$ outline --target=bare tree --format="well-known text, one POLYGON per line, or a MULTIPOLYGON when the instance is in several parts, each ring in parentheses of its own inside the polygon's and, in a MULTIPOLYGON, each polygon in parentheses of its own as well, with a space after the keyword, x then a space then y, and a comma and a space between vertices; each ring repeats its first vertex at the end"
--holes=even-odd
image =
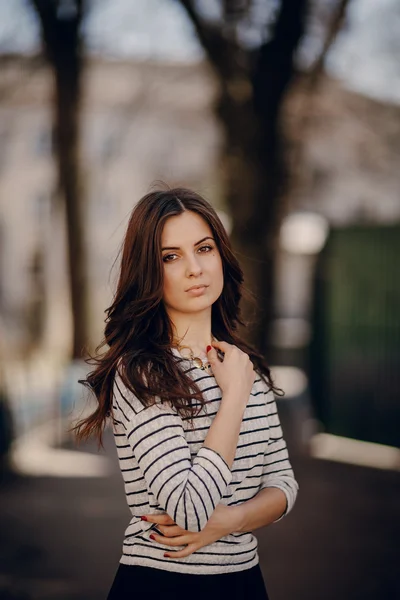
MULTIPOLYGON (((309 130, 315 113, 314 106, 315 101, 319 87, 325 72, 325 65, 327 56, 341 29, 345 21, 350 0, 337 0, 337 2, 324 20, 319 14, 314 16, 321 21, 326 21, 323 25, 325 32, 325 36, 319 53, 308 70, 303 76, 301 81, 303 102, 298 111, 295 136, 292 139, 291 173, 292 177, 301 177, 300 173, 304 149, 307 143, 309 130)), ((315 0, 314 4, 317 12, 319 7, 319 1, 315 0)))
MULTIPOLYGON (((286 138, 283 128, 282 111, 287 92, 296 75, 295 53, 305 29, 310 0, 281 0, 272 18, 267 9, 275 4, 267 0, 220 0, 221 17, 211 19, 203 14, 201 0, 180 0, 194 26, 218 81, 220 92, 216 110, 226 132, 221 161, 227 203, 233 218, 233 241, 245 270, 247 285, 256 295, 260 310, 259 327, 251 332, 252 341, 263 351, 267 350, 269 326, 272 319, 274 268, 278 234, 284 213, 288 163, 285 150, 286 138), (245 39, 249 32, 259 38, 257 44, 245 39)), ((86 311, 87 299, 81 194, 81 176, 79 168, 79 107, 82 58, 79 28, 82 20, 84 0, 31 0, 40 16, 44 44, 55 77, 55 125, 60 189, 64 197, 67 216, 71 293, 74 322, 73 357, 79 356, 87 340, 87 324, 86 311)), ((347 0, 336 0, 339 7, 322 47, 321 56, 313 71, 311 89, 320 75, 326 53, 341 24, 347 0)), ((245 308, 245 318, 251 321, 252 313, 248 304, 245 308)))
POLYGON ((80 153, 80 108, 82 69, 82 45, 80 30, 83 14, 84 0, 31 0, 40 20, 43 44, 54 78, 54 128, 55 156, 57 163, 59 192, 64 203, 67 228, 69 275, 73 326, 72 358, 80 358, 88 342, 88 314, 87 265, 85 244, 83 210, 84 210, 80 153))
MULTIPOLYGON (((294 54, 305 27, 308 0, 282 0, 272 24, 258 12, 262 3, 267 9, 268 2, 238 1, 225 1, 221 3, 222 19, 211 21, 202 15, 199 9, 201 3, 190 0, 181 0, 194 26, 219 83, 220 91, 217 112, 225 130, 225 144, 223 149, 222 164, 227 203, 233 218, 232 240, 244 267, 247 284, 257 297, 261 319, 260 326, 251 332, 252 341, 263 351, 267 350, 268 328, 272 318, 272 296, 274 273, 274 260, 280 223, 284 212, 282 203, 286 178, 281 113, 284 97, 295 72, 294 54), (246 26, 249 31, 256 29, 262 41, 255 48, 242 42, 240 34, 246 26)), ((248 320, 251 316, 248 306, 245 316, 248 320)))
MULTIPOLYGON (((219 0, 220 16, 211 18, 202 11, 202 1, 180 0, 191 20, 216 76, 220 91, 216 112, 224 127, 225 141, 221 158, 227 203, 233 219, 232 240, 244 267, 247 285, 255 294, 260 312, 257 329, 250 329, 251 340, 264 352, 268 351, 269 330, 273 315, 274 266, 280 225, 286 210, 285 201, 288 189, 289 154, 286 150, 288 138, 283 126, 285 101, 288 91, 297 78, 296 51, 302 36, 306 33, 311 9, 323 8, 328 21, 322 24, 323 36, 320 53, 307 77, 309 94, 313 92, 324 70, 325 58, 343 22, 349 0, 281 0, 275 13, 271 0, 219 0)), ((245 306, 245 320, 253 320, 251 304, 245 306)), ((305 130, 307 109, 299 117, 305 130)))

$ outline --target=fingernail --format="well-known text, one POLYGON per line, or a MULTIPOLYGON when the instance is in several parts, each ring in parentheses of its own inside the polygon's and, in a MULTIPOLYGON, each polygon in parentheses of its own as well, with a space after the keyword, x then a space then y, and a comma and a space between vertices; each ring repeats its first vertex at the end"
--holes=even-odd
POLYGON ((206 349, 207 354, 212 348, 212 346, 208 345, 206 349))
POLYGON ((151 538, 149 539, 155 540, 156 539, 154 535, 152 533, 149 537, 151 538))
POLYGON ((141 516, 141 518, 140 516, 141 520, 145 521, 149 521, 148 520, 146 516, 141 516))
POLYGON ((164 557, 170 557, 170 554, 166 553, 164 553, 164 557))

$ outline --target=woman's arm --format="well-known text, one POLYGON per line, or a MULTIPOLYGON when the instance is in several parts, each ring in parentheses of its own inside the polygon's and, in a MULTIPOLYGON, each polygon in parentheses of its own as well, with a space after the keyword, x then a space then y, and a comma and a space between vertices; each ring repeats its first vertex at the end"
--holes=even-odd
POLYGON ((177 552, 171 551, 170 558, 180 558, 188 556, 197 550, 218 540, 231 533, 248 532, 268 525, 281 519, 292 508, 297 495, 298 488, 288 456, 286 443, 283 437, 275 400, 272 394, 267 393, 266 397, 269 426, 269 441, 264 454, 264 462, 260 489, 254 497, 238 505, 230 506, 218 505, 212 515, 205 528, 200 533, 190 533, 181 529, 166 515, 153 516, 149 520, 157 524, 157 528, 163 533, 162 537, 154 533, 154 540, 172 547, 186 545, 185 549, 177 552))
POLYGON ((234 532, 248 532, 270 524, 278 519, 286 508, 286 496, 280 489, 262 489, 255 497, 239 505, 231 507, 219 504, 211 516, 204 529, 199 532, 190 532, 182 529, 167 515, 146 515, 145 520, 157 524, 157 530, 163 534, 159 535, 155 530, 150 537, 155 541, 172 548, 164 555, 175 559, 187 557, 198 550, 213 543, 234 532), (186 547, 175 552, 174 548, 184 546, 186 547))
POLYGON ((229 507, 232 511, 229 516, 230 520, 230 533, 239 532, 250 532, 262 527, 266 526, 280 519, 286 511, 287 503, 286 496, 279 488, 264 488, 257 493, 255 497, 239 505, 233 507, 229 507))
POLYGON ((215 342, 216 347, 224 352, 224 359, 221 363, 214 348, 208 351, 208 356, 214 375, 222 393, 220 408, 209 429, 203 445, 195 457, 191 456, 190 448, 186 440, 182 420, 171 406, 159 402, 145 408, 141 405, 136 411, 132 403, 139 401, 116 379, 116 396, 115 401, 126 436, 147 486, 147 490, 153 494, 158 503, 177 524, 186 530, 197 532, 203 529, 223 496, 232 479, 231 466, 234 460, 243 416, 255 377, 253 366, 248 356, 237 348, 224 342, 215 342))
POLYGON ((221 456, 211 448, 202 446, 192 461, 190 449, 185 438, 180 417, 167 407, 160 405, 154 405, 145 409, 136 415, 129 415, 127 420, 120 420, 125 425, 126 436, 148 490, 156 499, 158 504, 180 526, 189 531, 201 531, 205 526, 212 513, 226 491, 232 477, 230 470, 221 456))
POLYGON ((272 392, 268 391, 265 395, 269 428, 269 438, 267 447, 264 454, 264 458, 263 471, 261 481, 260 490, 278 488, 283 493, 286 498, 286 503, 282 512, 275 520, 275 522, 290 512, 295 502, 298 491, 298 484, 294 476, 293 470, 290 462, 286 443, 283 435, 275 399, 272 392))
MULTIPOLYGON (((223 496, 232 478, 230 468, 238 441, 245 403, 234 402, 224 403, 210 428, 204 444, 200 449, 196 456, 192 457, 184 432, 182 421, 178 414, 168 405, 158 403, 146 408, 141 407, 140 412, 134 412, 135 398, 118 379, 115 388, 115 409, 119 422, 123 425, 126 437, 146 482, 147 488, 154 496, 162 509, 181 527, 189 531, 202 531, 223 496)), ((226 393, 225 402, 232 392, 226 393)))

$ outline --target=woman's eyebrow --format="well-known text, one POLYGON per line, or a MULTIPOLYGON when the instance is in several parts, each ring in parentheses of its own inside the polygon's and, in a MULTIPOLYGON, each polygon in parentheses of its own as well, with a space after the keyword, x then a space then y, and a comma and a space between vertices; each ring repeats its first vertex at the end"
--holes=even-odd
MULTIPOLYGON (((194 244, 194 247, 200 244, 206 240, 209 239, 215 241, 213 240, 215 239, 210 236, 206 236, 194 244)), ((164 247, 163 246, 162 251, 167 250, 178 250, 181 248, 177 247, 164 247)))

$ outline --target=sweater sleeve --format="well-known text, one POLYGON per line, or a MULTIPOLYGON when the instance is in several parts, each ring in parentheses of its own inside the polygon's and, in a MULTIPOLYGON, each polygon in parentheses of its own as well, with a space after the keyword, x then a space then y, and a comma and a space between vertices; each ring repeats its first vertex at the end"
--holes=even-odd
POLYGON ((170 405, 162 404, 158 402, 137 412, 133 410, 134 399, 128 396, 128 392, 124 389, 124 397, 115 397, 120 419, 125 429, 125 433, 149 490, 163 509, 180 527, 189 531, 197 532, 202 530, 224 494, 232 478, 232 474, 225 460, 215 451, 205 446, 201 447, 196 456, 192 459, 189 446, 185 438, 182 420, 170 405))
POLYGON ((289 459, 286 443, 284 439, 277 409, 277 406, 272 391, 265 394, 267 405, 267 411, 269 427, 269 439, 267 447, 264 454, 264 463, 260 489, 272 487, 278 488, 285 494, 287 503, 285 511, 277 520, 279 520, 291 510, 296 500, 298 489, 298 484, 295 478, 289 459))

